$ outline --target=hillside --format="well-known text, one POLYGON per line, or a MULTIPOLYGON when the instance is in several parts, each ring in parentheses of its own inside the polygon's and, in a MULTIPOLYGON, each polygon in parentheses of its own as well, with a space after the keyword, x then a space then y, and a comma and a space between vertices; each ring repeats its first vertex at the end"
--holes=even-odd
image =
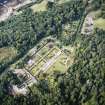
POLYGON ((0 76, 1 74, 0 83, 0 105, 105 105, 105 53, 105 5, 105 1, 103 0, 69 0, 51 0, 46 1, 44 0, 40 0, 36 2, 38 3, 33 3, 22 8, 17 11, 18 15, 14 15, 5 21, 0 23, 0 76))

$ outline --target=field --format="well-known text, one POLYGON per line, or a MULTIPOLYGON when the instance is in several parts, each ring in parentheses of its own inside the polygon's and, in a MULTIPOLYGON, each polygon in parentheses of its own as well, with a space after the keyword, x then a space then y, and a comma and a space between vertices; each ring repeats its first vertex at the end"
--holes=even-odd
POLYGON ((43 0, 41 3, 33 5, 32 7, 31 5, 31 8, 33 11, 34 12, 46 11, 47 9, 47 0, 43 0))
POLYGON ((57 72, 55 71, 63 73, 67 70, 68 66, 66 62, 67 58, 67 56, 66 55, 62 53, 54 64, 51 68, 50 67, 47 73, 48 73, 48 74, 52 72, 57 72))
POLYGON ((71 1, 69 0, 58 0, 58 4, 60 4, 65 3, 71 1))
POLYGON ((94 20, 94 26, 101 29, 105 30, 105 19, 101 18, 97 18, 99 19, 94 20))
POLYGON ((99 11, 93 11, 88 14, 93 17, 94 21, 94 26, 95 28, 99 28, 105 30, 105 19, 101 18, 101 10, 97 10, 99 11))
POLYGON ((95 10, 97 11, 92 11, 88 14, 91 16, 95 19, 99 19, 97 18, 101 17, 101 10, 95 10))
POLYGON ((3 47, 5 48, 0 48, 0 61, 8 59, 11 59, 16 56, 16 52, 17 53, 15 49, 11 47, 3 47))
POLYGON ((44 73, 45 74, 52 74, 57 71, 58 72, 62 73, 66 72, 71 63, 71 60, 65 52, 66 51, 64 51, 58 47, 53 43, 49 43, 47 44, 38 51, 37 53, 30 57, 29 62, 30 60, 32 64, 30 65, 31 64, 27 64, 25 68, 34 76, 38 76, 44 73))

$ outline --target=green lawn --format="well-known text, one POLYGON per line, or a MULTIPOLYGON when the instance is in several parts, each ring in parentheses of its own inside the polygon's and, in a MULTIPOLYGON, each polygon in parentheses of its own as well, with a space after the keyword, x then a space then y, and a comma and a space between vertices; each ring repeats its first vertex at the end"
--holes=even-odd
POLYGON ((50 49, 47 47, 45 46, 37 53, 42 56, 46 55, 47 51, 48 53, 50 49))
POLYGON ((31 72, 34 76, 35 74, 39 69, 40 71, 40 69, 45 63, 43 60, 35 66, 34 67, 31 71, 31 72))
POLYGON ((70 1, 72 0, 59 0, 58 3, 59 4, 65 3, 70 1))
POLYGON ((53 48, 49 54, 44 57, 45 60, 48 60, 52 58, 59 50, 55 48, 53 48))
POLYGON ((0 48, 0 61, 5 60, 11 59, 17 55, 17 53, 16 49, 15 49, 11 47, 2 47, 4 48, 0 48))
POLYGON ((94 27, 95 27, 105 30, 105 19, 101 18, 94 20, 94 27))
POLYGON ((43 0, 41 3, 33 5, 32 7, 31 5, 31 8, 33 11, 34 12, 46 11, 47 9, 47 2, 48 4, 47 0, 43 0))
POLYGON ((51 74, 50 73, 52 74, 55 70, 56 71, 63 73, 67 70, 67 67, 65 63, 66 59, 67 58, 65 54, 62 53, 52 67, 48 69, 50 70, 47 71, 47 74, 51 74))

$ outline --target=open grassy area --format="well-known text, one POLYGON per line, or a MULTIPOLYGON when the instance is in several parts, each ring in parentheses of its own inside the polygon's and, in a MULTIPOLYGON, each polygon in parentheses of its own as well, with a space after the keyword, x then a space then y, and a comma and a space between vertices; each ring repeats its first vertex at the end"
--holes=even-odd
POLYGON ((50 52, 50 53, 45 56, 44 59, 47 61, 51 59, 59 50, 60 49, 53 48, 50 52))
POLYGON ((40 62, 36 65, 35 65, 31 71, 31 72, 34 76, 35 74, 39 69, 40 71, 40 69, 45 63, 43 60, 40 62))
POLYGON ((63 48, 66 49, 62 51, 62 53, 59 57, 51 68, 49 68, 49 71, 48 69, 47 74, 53 74, 53 72, 57 72, 64 73, 67 71, 71 64, 72 65, 73 64, 75 55, 75 47, 67 46, 63 48))
POLYGON ((69 0, 58 0, 58 4, 60 4, 65 3, 71 1, 69 0))
POLYGON ((47 74, 49 74, 57 71, 58 72, 62 73, 66 72, 66 71, 68 67, 66 64, 67 56, 66 55, 62 53, 59 57, 51 68, 49 68, 49 71, 48 69, 47 74))
POLYGON ((47 0, 43 0, 41 3, 33 5, 32 7, 31 5, 31 8, 33 11, 34 12, 46 11, 47 9, 47 2, 48 4, 47 0))
POLYGON ((94 20, 94 27, 95 27, 105 30, 105 19, 101 18, 97 18, 99 19, 94 20))
POLYGON ((14 48, 10 47, 3 47, 5 48, 0 48, 0 61, 8 59, 11 59, 16 56, 17 52, 14 48))
POLYGON ((105 18, 104 20, 101 16, 101 10, 96 10, 98 11, 92 11, 88 14, 93 17, 94 21, 94 26, 95 28, 99 28, 105 30, 105 18))
POLYGON ((99 18, 101 15, 101 10, 95 10, 97 11, 92 11, 88 14, 91 16, 95 19, 99 18))

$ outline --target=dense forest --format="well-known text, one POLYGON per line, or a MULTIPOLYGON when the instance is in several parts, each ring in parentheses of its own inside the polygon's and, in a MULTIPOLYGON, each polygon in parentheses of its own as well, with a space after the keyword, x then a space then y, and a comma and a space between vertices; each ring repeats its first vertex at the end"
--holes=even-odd
MULTIPOLYGON (((72 35, 69 36, 71 36, 67 44, 71 44, 71 40, 73 42, 72 44, 76 46, 76 45, 80 44, 80 47, 76 49, 76 55, 74 64, 69 68, 66 74, 60 75, 59 73, 54 75, 54 81, 53 85, 48 81, 44 79, 39 82, 39 85, 34 85, 34 86, 30 88, 30 93, 26 96, 19 96, 15 97, 8 95, 6 91, 7 85, 12 78, 11 74, 5 75, 3 79, 1 80, 0 81, 0 104, 3 105, 105 105, 105 53, 104 55, 105 49, 105 30, 103 30, 96 28, 93 34, 89 36, 80 34, 80 29, 78 25, 76 32, 72 35), (76 40, 72 40, 72 38, 74 39, 76 40)), ((40 13, 33 13, 30 9, 24 10, 22 14, 18 16, 14 16, 5 22, 0 23, 0 47, 10 46, 15 47, 18 51, 20 58, 25 53, 31 48, 37 44, 41 39, 50 35, 57 38, 57 39, 62 41, 61 35, 62 29, 63 31, 62 25, 66 24, 68 22, 72 24, 73 21, 77 21, 78 19, 80 22, 82 17, 83 19, 85 9, 85 5, 83 4, 82 0, 78 2, 72 1, 69 3, 58 6, 54 4, 52 8, 48 7, 48 11, 40 13)), ((94 0, 94 8, 100 7, 101 3, 103 5, 101 9, 103 18, 105 14, 104 9, 103 0, 97 0, 97 2, 94 0)), ((0 70, 3 71, 5 65, 1 66, 0 70)), ((63 40, 63 44, 67 42, 67 40, 63 40)), ((82 24, 77 24, 80 25, 82 24)))

